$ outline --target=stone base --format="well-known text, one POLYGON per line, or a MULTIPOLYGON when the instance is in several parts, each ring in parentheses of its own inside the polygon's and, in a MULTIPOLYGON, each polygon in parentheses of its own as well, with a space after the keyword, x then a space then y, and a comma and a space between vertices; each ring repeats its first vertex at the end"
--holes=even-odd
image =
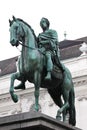
POLYGON ((62 122, 58 121, 55 119, 43 114, 39 112, 26 112, 28 113, 23 113, 9 116, 3 117, 0 118, 0 130, 81 130, 81 129, 68 125, 62 122))

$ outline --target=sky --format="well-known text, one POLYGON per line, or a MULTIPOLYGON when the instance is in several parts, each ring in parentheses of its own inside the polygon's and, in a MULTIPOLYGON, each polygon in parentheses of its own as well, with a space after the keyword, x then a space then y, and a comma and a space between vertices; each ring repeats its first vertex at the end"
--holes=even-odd
POLYGON ((21 48, 19 45, 18 49, 15 47, 11 46, 10 41, 9 43, 10 38, 9 27, 9 19, 12 19, 13 14, 16 18, 20 18, 27 22, 30 26, 34 29, 36 36, 42 31, 39 24, 42 17, 45 17, 49 19, 50 23, 50 28, 56 30, 58 34, 58 37, 59 41, 64 40, 64 32, 66 31, 67 36, 66 37, 67 39, 72 40, 87 36, 87 0, 0 0, 0 61, 3 60, 20 55, 20 51, 19 51, 21 48))

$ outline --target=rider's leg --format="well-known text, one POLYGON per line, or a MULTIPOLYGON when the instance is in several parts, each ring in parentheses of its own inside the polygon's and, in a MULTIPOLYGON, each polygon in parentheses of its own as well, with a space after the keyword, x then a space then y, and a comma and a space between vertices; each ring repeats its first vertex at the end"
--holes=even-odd
POLYGON ((45 78, 47 80, 51 80, 51 72, 53 68, 53 65, 51 57, 51 52, 47 51, 46 54, 47 66, 47 74, 45 78))

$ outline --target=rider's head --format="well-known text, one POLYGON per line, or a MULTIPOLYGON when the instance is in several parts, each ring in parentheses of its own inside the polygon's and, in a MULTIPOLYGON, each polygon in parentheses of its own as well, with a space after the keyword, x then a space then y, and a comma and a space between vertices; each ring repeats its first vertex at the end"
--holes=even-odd
POLYGON ((43 17, 40 22, 40 25, 43 30, 47 30, 49 28, 50 24, 49 20, 48 19, 43 17))

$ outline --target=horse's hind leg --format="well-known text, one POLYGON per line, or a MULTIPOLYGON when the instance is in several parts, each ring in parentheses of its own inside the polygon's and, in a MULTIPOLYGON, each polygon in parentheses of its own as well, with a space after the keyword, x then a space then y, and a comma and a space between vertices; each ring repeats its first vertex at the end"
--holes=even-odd
POLYGON ((18 97, 15 93, 14 95, 14 83, 15 79, 19 79, 20 77, 20 73, 17 72, 17 73, 12 74, 11 76, 10 89, 9 91, 12 99, 15 103, 16 102, 18 101, 18 97))
MULTIPOLYGON (((58 96, 57 103, 56 103, 58 107, 59 105, 60 109, 63 105, 63 103, 61 99, 61 95, 59 98, 58 96)), ((60 114, 58 110, 57 112, 56 119, 61 121, 61 112, 60 114)))
POLYGON ((63 95, 64 103, 60 109, 58 110, 58 114, 63 114, 63 120, 65 123, 66 119, 66 111, 68 107, 69 109, 69 101, 68 103, 69 96, 69 92, 65 91, 67 92, 64 91, 63 95))

